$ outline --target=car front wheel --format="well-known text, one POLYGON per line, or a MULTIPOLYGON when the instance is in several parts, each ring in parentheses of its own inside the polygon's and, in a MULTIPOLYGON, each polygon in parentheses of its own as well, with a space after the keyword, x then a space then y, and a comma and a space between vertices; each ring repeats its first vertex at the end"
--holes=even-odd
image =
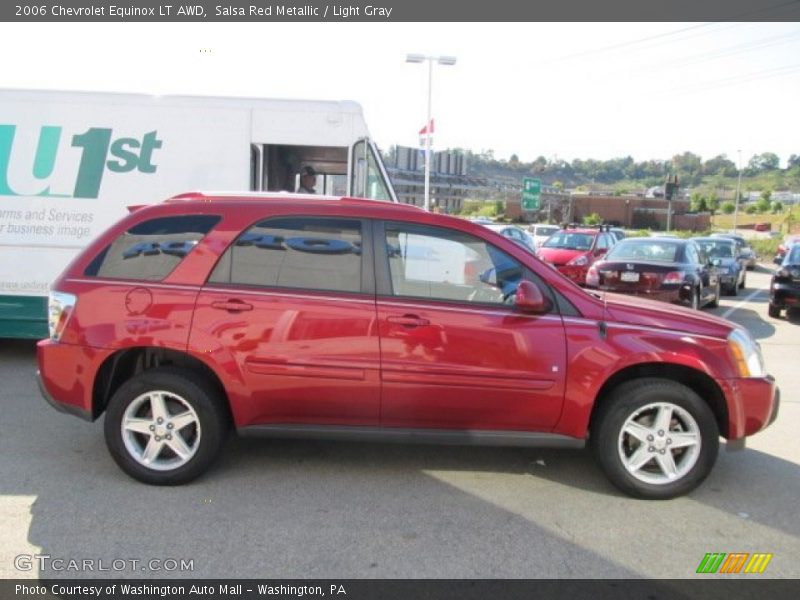
POLYGON ((719 430, 714 416, 708 405, 693 391, 682 384, 658 378, 647 378, 628 382, 617 387, 605 401, 594 418, 591 434, 592 445, 601 467, 614 485, 629 495, 645 499, 668 499, 688 493, 705 479, 715 462, 719 445, 719 430))
POLYGON ((781 312, 781 308, 771 303, 768 306, 768 315, 773 318, 780 318, 781 312))
POLYGON ((186 483, 201 475, 210 465, 219 453, 226 433, 228 420, 224 405, 215 388, 194 372, 171 368, 160 368, 143 372, 124 383, 112 396, 106 414, 104 428, 107 446, 116 463, 130 476, 145 483, 157 485, 176 485, 186 483))

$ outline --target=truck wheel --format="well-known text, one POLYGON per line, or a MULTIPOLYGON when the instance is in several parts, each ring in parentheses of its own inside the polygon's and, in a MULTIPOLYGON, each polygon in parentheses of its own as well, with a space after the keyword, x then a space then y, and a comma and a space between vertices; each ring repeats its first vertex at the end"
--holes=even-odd
POLYGON ((104 429, 107 446, 113 458, 122 470, 135 479, 152 485, 176 485, 186 483, 201 475, 211 464, 220 452, 228 424, 227 412, 216 388, 193 372, 174 368, 159 368, 146 371, 125 382, 111 398, 106 412, 104 429))
POLYGON ((591 440, 599 464, 612 483, 627 494, 644 499, 669 499, 688 493, 704 480, 715 463, 719 445, 719 432, 715 418, 710 408, 695 392, 679 383, 659 378, 645 378, 627 382, 616 388, 606 400, 593 420, 591 440))
POLYGON ((768 315, 773 318, 780 318, 781 312, 781 308, 771 303, 768 306, 768 315))

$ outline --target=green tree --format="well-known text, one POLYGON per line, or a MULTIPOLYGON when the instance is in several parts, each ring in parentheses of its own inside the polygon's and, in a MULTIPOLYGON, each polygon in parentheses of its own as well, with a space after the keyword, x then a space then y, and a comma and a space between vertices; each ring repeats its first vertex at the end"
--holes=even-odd
POLYGON ((769 152, 754 155, 750 160, 748 164, 748 170, 750 174, 756 174, 768 171, 778 170, 780 161, 779 158, 776 154, 769 152))
POLYGON ((748 204, 745 209, 746 214, 751 214, 749 215, 755 214, 760 211, 757 205, 758 204, 748 204))
POLYGON ((756 211, 759 213, 764 213, 769 211, 771 204, 769 199, 763 196, 755 203, 756 211))
POLYGON ((713 191, 712 191, 707 198, 707 204, 708 210, 711 214, 712 218, 720 208, 720 203, 719 199, 713 191))
POLYGON ((729 215, 734 213, 735 209, 735 205, 734 202, 730 201, 726 201, 720 207, 722 212, 729 215))
POLYGON ((600 225, 603 221, 602 217, 597 213, 591 213, 591 214, 584 216, 582 220, 584 225, 600 225))
POLYGON ((783 204, 781 201, 775 200, 777 201, 773 201, 771 205, 771 209, 772 213, 782 213, 783 211, 783 204))

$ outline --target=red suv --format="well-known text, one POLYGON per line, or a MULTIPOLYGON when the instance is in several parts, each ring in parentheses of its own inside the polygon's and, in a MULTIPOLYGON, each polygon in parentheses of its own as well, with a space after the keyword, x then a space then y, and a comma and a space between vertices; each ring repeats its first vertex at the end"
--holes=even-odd
POLYGON ((597 229, 573 226, 568 226, 550 236, 539 248, 536 254, 540 259, 552 265, 561 273, 579 285, 585 285, 588 271, 592 264, 603 257, 616 241, 616 237, 612 235, 607 227, 597 229))
POLYGON ((126 473, 149 484, 180 484, 199 476, 218 454, 231 424, 240 434, 579 448, 590 442, 610 480, 630 495, 664 499, 690 491, 707 476, 716 458, 720 434, 739 447, 744 437, 765 428, 777 415, 778 389, 764 368, 759 347, 747 331, 727 321, 659 303, 608 294, 602 298, 585 292, 509 239, 476 224, 403 205, 352 199, 188 194, 132 212, 86 248, 54 284, 50 300, 51 337, 38 343, 42 393, 54 407, 93 421, 105 412, 105 437, 112 456, 126 473))

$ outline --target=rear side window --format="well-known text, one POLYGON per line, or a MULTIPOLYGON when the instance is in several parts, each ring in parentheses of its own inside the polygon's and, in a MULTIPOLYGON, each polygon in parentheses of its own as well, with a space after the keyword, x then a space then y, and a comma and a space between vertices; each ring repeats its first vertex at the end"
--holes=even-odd
POLYGON ((259 223, 240 236, 227 250, 214 269, 209 279, 209 283, 259 286, 323 291, 362 292, 362 239, 361 222, 357 220, 309 217, 271 218, 259 223))
POLYGON ((168 276, 214 226, 220 221, 220 217, 215 215, 187 215, 156 218, 141 222, 122 234, 110 245, 105 248, 87 267, 85 275, 106 278, 158 281, 168 276))

